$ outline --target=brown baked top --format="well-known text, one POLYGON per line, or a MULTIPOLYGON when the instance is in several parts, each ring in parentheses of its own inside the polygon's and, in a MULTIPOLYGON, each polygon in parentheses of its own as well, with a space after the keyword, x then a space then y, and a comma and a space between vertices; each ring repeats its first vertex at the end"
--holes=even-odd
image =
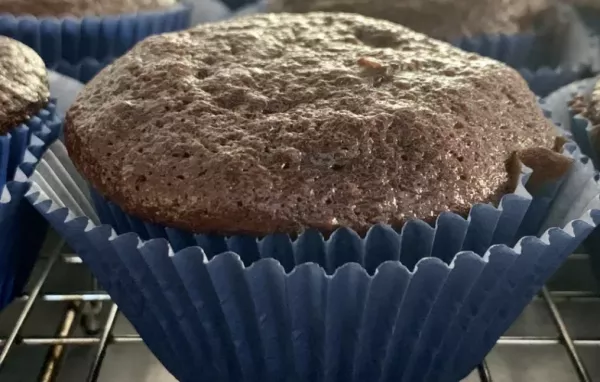
POLYGON ((512 34, 531 29, 536 19, 542 18, 545 13, 551 10, 556 13, 555 0, 371 0, 267 0, 269 10, 275 12, 288 12, 299 13, 319 11, 328 12, 348 12, 391 21, 440 39, 448 40, 464 36, 501 33, 512 34))
POLYGON ((46 67, 42 59, 29 47, 19 42, 0 35, 0 134, 4 134, 37 112, 48 103, 49 91, 46 67))
POLYGON ((9 13, 15 15, 32 15, 37 17, 50 16, 60 17, 71 16, 81 17, 111 15, 155 10, 172 6, 177 3, 177 0, 2 0, 0 3, 0 13, 9 13))
POLYGON ((196 232, 247 233, 293 232, 309 226, 327 231, 341 224, 361 231, 377 221, 398 224, 415 217, 432 221, 441 211, 467 212, 473 203, 495 201, 506 189, 508 178, 504 163, 516 149, 552 145, 552 128, 539 109, 536 100, 519 74, 501 63, 462 51, 389 22, 348 14, 311 13, 302 15, 280 14, 262 15, 203 25, 184 32, 150 37, 103 71, 85 87, 66 116, 65 139, 75 165, 99 192, 140 218, 196 232))

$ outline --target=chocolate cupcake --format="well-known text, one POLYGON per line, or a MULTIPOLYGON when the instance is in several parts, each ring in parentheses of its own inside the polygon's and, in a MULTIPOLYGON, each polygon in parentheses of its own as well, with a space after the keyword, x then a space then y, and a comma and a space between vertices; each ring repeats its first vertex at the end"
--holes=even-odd
POLYGON ((529 148, 552 147, 553 130, 518 73, 497 62, 466 53, 396 25, 348 14, 316 14, 302 15, 274 15, 249 18, 149 39, 104 71, 84 89, 66 116, 65 134, 67 146, 76 166, 100 193, 141 219, 194 232, 245 233, 296 232, 312 226, 329 232, 342 225, 363 232, 375 223, 401 224, 415 218, 433 222, 443 210, 467 214, 473 203, 498 202, 501 195, 514 190, 519 172, 510 174, 505 167, 512 153, 529 148))
POLYGON ((600 222, 600 187, 577 151, 552 152, 553 130, 520 75, 501 63, 465 52, 393 23, 349 14, 308 13, 253 16, 149 38, 104 70, 84 88, 66 116, 65 146, 55 142, 36 170, 28 199, 82 258, 162 363, 180 381, 338 380, 343 381, 460 381, 482 359, 562 261, 600 222))
POLYGON ((0 92, 0 186, 2 193, 0 209, 0 309, 4 307, 23 287, 45 236, 46 224, 23 198, 28 188, 24 178, 31 173, 35 164, 49 143, 58 136, 60 124, 54 115, 54 106, 50 101, 47 72, 43 61, 32 49, 17 41, 4 37, 0 37, 0 81, 2 85, 0 92))
POLYGON ((9 0, 0 3, 0 34, 20 40, 34 49, 44 60, 48 67, 54 68, 69 75, 83 70, 76 67, 84 60, 92 60, 96 63, 92 69, 88 63, 80 80, 86 80, 92 76, 86 72, 97 72, 105 65, 128 50, 136 43, 149 35, 182 29, 189 25, 190 7, 175 0, 61 0, 57 1, 45 0, 9 0))

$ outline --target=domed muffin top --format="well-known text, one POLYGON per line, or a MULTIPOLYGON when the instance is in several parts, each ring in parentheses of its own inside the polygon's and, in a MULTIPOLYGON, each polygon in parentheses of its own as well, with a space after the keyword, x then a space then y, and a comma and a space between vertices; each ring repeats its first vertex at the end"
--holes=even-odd
POLYGON ((308 226, 328 231, 341 224, 362 231, 375 222, 398 224, 415 217, 430 221, 444 210, 466 213, 473 203, 492 201, 515 185, 504 164, 518 149, 551 147, 554 131, 539 109, 536 100, 519 74, 501 63, 463 51, 393 23, 350 14, 309 13, 300 15, 268 14, 203 25, 187 31, 148 38, 104 70, 85 87, 66 116, 65 141, 76 166, 99 192, 139 218, 196 232, 245 233, 296 232, 308 226))

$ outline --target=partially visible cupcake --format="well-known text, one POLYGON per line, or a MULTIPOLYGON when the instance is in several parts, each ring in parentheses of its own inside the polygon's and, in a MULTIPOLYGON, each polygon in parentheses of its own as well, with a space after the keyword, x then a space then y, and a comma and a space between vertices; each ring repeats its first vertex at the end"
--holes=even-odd
POLYGON ((575 154, 553 152, 554 130, 519 74, 502 63, 466 52, 393 23, 352 14, 326 13, 284 14, 240 18, 146 39, 99 74, 83 89, 66 116, 65 147, 58 141, 36 171, 39 181, 33 183, 28 198, 80 255, 157 356, 179 381, 257 380, 422 381, 460 380, 481 360, 561 262, 600 221, 600 189, 588 167, 575 154), (59 201, 48 184, 58 185, 63 192, 59 201), (85 196, 91 193, 96 209, 85 196))
POLYGON ((38 52, 48 67, 54 67, 65 62, 70 65, 76 65, 84 59, 92 59, 104 63, 121 55, 142 39, 153 34, 183 29, 189 25, 191 7, 174 0, 36 0, 9 0, 0 2, 0 34, 20 40, 38 52))
POLYGON ((3 196, 0 202, 0 308, 7 304, 22 289, 45 237, 46 225, 43 220, 24 198, 29 185, 25 181, 27 175, 31 174, 33 167, 49 143, 58 136, 60 125, 54 113, 54 105, 51 103, 46 69, 43 61, 32 49, 17 41, 4 37, 0 37, 0 123, 0 187, 3 196))

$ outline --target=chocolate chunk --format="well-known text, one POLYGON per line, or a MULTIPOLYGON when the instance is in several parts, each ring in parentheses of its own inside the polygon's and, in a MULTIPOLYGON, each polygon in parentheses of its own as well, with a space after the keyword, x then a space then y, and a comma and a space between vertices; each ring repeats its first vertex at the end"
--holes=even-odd
POLYGON ((31 48, 17 41, 0 35, 0 134, 4 134, 37 112, 49 101, 49 91, 47 73, 44 62, 31 48))
POLYGON ((67 114, 65 139, 76 166, 100 193, 141 219, 196 232, 267 234, 276 231, 293 233, 309 226, 328 231, 342 224, 361 232, 376 222, 400 224, 413 217, 433 221, 443 210, 466 214, 474 202, 496 202, 510 180, 504 164, 513 152, 534 147, 553 147, 553 128, 541 111, 521 75, 501 63, 462 51, 393 23, 355 15, 314 13, 301 15, 269 14, 204 25, 184 32, 150 37, 103 71, 87 85, 67 114), (385 81, 373 81, 384 68, 385 81))

